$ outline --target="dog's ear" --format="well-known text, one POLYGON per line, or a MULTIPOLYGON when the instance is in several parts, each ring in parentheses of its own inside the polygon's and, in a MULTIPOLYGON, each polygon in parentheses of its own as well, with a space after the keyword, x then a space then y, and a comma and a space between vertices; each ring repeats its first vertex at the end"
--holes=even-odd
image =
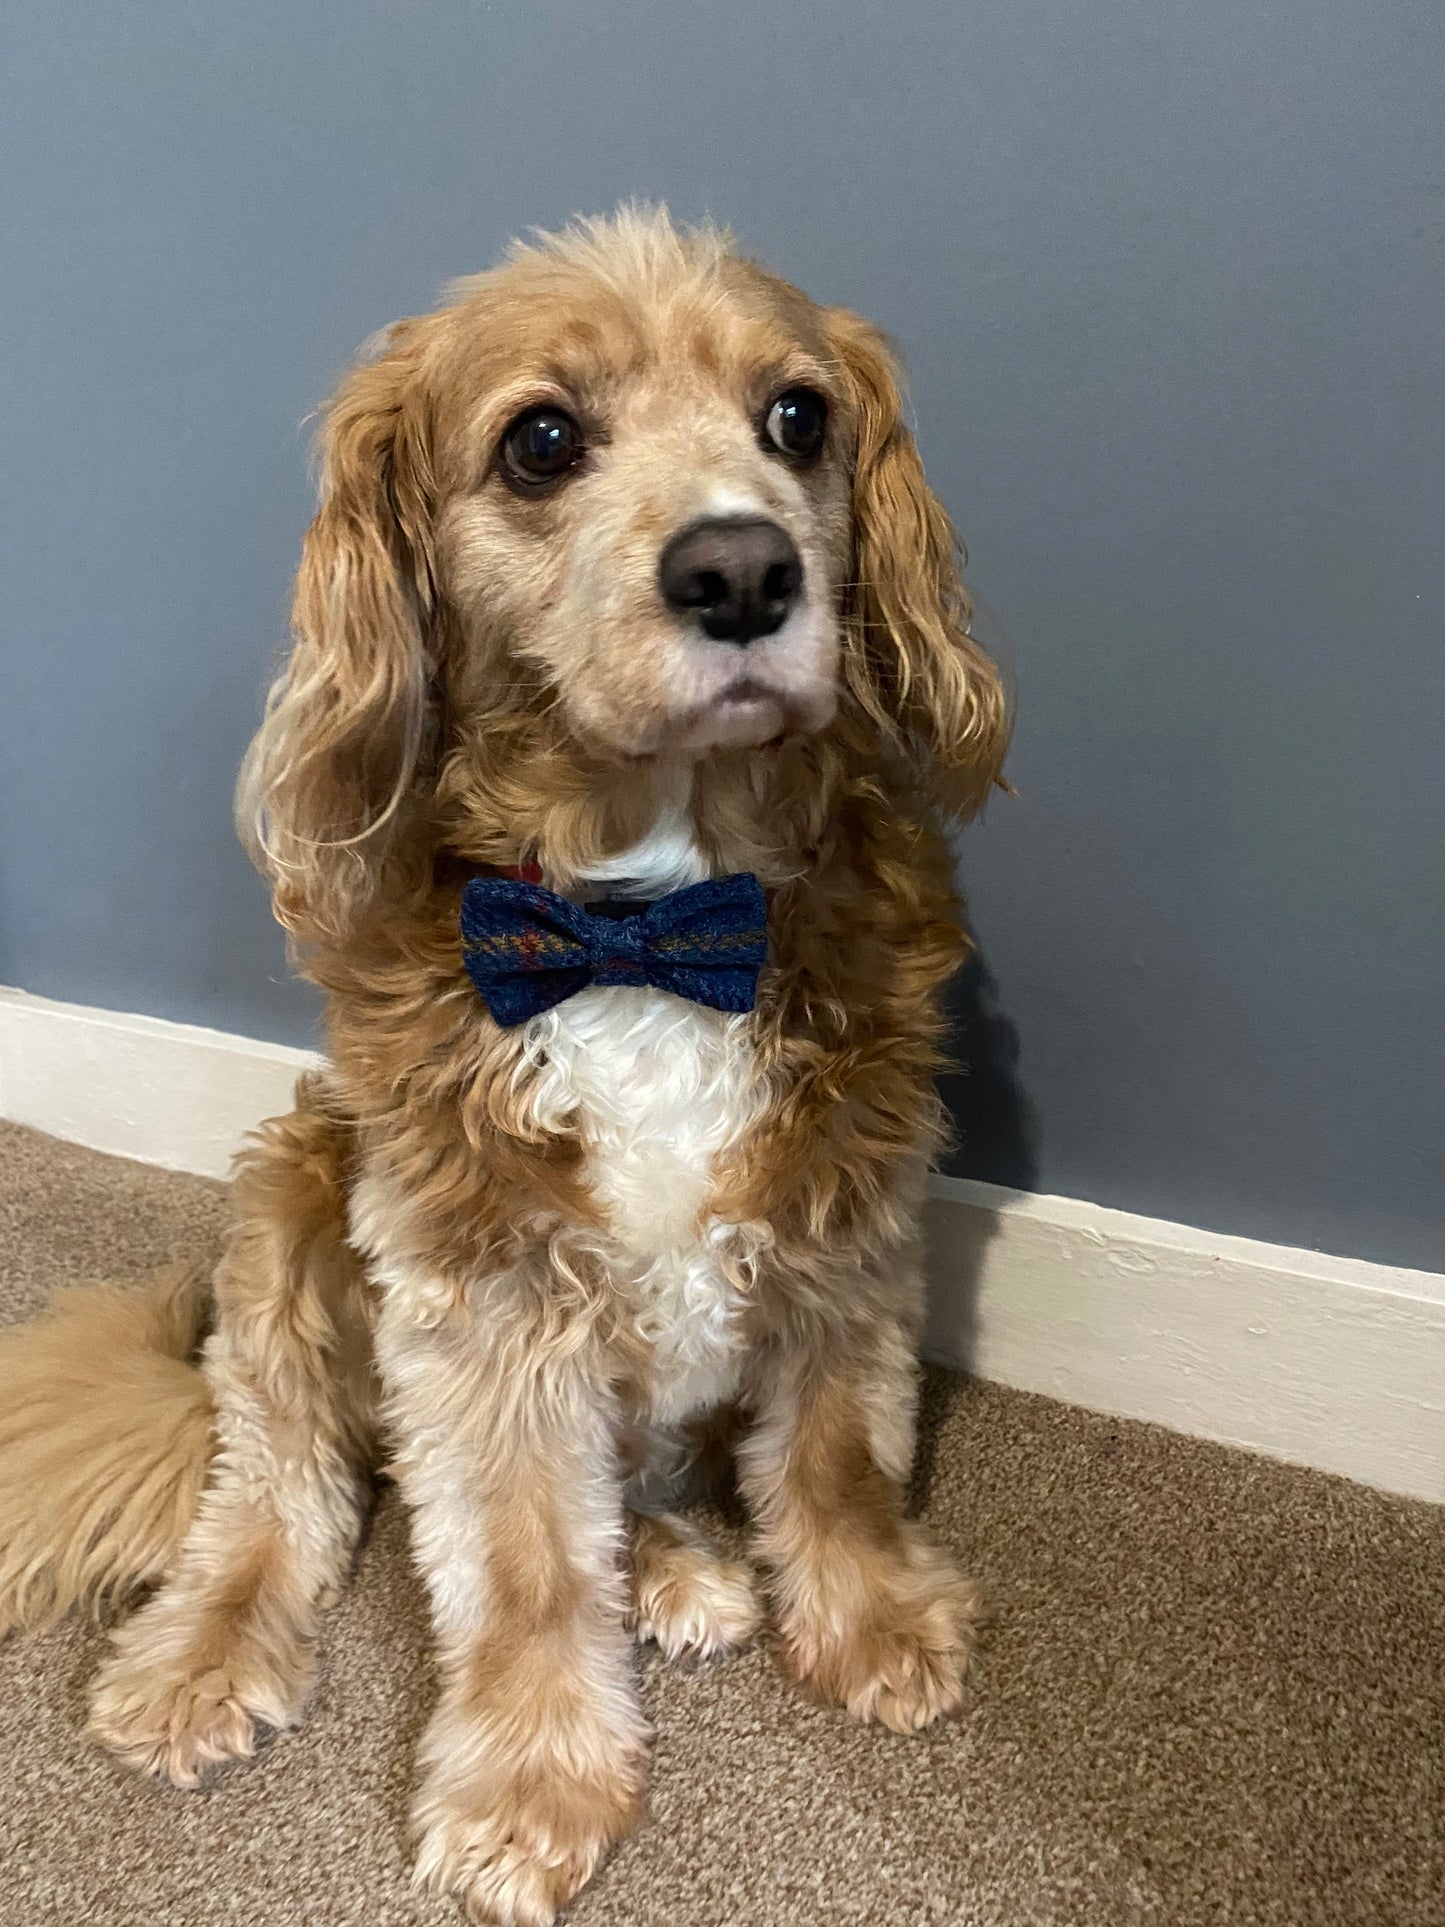
POLYGON ((961 578, 956 538, 945 510, 928 487, 913 438, 903 419, 897 364, 881 332, 848 310, 834 309, 827 316, 829 335, 847 385, 856 434, 853 474, 853 563, 845 610, 847 679, 855 699, 884 733, 916 761, 946 814, 966 818, 982 804, 999 776, 1008 741, 1008 707, 997 669, 970 636, 970 604, 961 578))
POLYGON ((338 942, 355 928, 407 829, 416 777, 430 745, 436 601, 433 541, 435 495, 427 409, 419 376, 421 322, 402 322, 389 331, 380 354, 354 369, 323 412, 320 503, 304 542, 293 607, 294 650, 268 697, 266 717, 245 760, 237 793, 237 823, 255 861, 272 882, 276 915, 286 928, 306 941, 338 942))

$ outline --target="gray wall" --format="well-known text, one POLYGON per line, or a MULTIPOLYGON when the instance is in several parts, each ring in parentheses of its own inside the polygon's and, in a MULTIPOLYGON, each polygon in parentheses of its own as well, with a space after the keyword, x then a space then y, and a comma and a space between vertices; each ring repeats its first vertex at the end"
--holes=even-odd
POLYGON ((1218 1228, 1421 1265, 1442 1263, 1442 466, 1441 358, 1445 17, 1436 0, 1214 0, 814 0, 552 0, 8 3, 0 52, 0 179, 3 185, 4 665, 0 699, 0 983, 301 1042, 313 1022, 227 823, 230 781, 284 626, 289 577, 309 505, 302 420, 363 336, 492 256, 511 231, 640 193, 729 220, 751 247, 822 297, 855 303, 892 328, 908 354, 925 457, 972 547, 973 573, 1018 682, 1017 799, 999 801, 962 850, 985 962, 957 999, 975 1070, 950 1086, 965 1137, 958 1167, 1218 1228))

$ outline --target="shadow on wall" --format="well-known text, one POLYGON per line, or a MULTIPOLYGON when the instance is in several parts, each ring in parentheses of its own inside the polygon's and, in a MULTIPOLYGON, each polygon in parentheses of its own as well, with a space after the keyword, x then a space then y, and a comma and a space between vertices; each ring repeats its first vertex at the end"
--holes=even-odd
POLYGON ((953 1123, 953 1141, 940 1163, 949 1175, 973 1178, 1015 1190, 1034 1190, 1038 1179, 1039 1124, 1037 1114, 1018 1078, 1020 1047, 1017 1029, 999 1006, 997 984, 978 947, 950 985, 947 994, 948 1035, 945 1048, 952 1068, 941 1075, 937 1084, 953 1123))
MULTIPOLYGON (((1034 1189, 1038 1178, 1039 1119, 1018 1077, 1020 1046, 1016 1028, 998 1005, 997 985, 978 948, 949 987, 947 1052, 952 1068, 939 1077, 939 1088, 953 1123, 953 1142, 941 1163, 947 1174, 979 1179, 1015 1192, 1034 1189)), ((922 1345, 923 1357, 966 1370, 972 1370, 976 1353, 978 1299, 986 1255, 997 1225, 993 1212, 950 1201, 931 1200, 925 1211, 926 1253, 929 1299, 922 1345)), ((919 1413, 918 1459, 912 1495, 916 1505, 924 1503, 929 1485, 936 1432, 947 1403, 934 1374, 919 1413)))

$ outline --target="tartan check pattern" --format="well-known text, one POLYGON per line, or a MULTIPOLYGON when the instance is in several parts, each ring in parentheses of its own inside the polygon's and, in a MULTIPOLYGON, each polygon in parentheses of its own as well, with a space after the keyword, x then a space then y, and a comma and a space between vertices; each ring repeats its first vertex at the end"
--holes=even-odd
POLYGON ((591 985, 651 986, 721 1011, 744 1012, 754 1007, 758 976, 766 956, 766 897, 752 874, 740 874, 688 886, 622 917, 598 915, 534 883, 508 877, 476 877, 466 885, 460 910, 464 966, 497 1024, 512 1028, 591 985))

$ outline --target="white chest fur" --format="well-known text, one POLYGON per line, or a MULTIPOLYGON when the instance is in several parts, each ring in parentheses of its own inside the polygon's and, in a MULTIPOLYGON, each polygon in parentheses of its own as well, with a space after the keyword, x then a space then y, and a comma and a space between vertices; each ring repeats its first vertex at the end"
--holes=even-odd
MULTIPOLYGON (((608 1218, 618 1288, 631 1295, 636 1326, 653 1347, 652 1416, 664 1425, 728 1395, 735 1381, 739 1290, 763 1234, 760 1227, 724 1225, 707 1215, 712 1170, 719 1154, 748 1128, 760 1105, 747 1017, 729 1016, 650 989, 612 987, 585 990, 529 1024, 525 1048, 538 1073, 534 1088, 535 1116, 544 1129, 578 1131, 586 1150, 588 1182, 608 1218)), ((667 813, 645 841, 591 874, 589 881, 605 885, 624 880, 633 895, 659 895, 706 875, 679 810, 667 813)))

